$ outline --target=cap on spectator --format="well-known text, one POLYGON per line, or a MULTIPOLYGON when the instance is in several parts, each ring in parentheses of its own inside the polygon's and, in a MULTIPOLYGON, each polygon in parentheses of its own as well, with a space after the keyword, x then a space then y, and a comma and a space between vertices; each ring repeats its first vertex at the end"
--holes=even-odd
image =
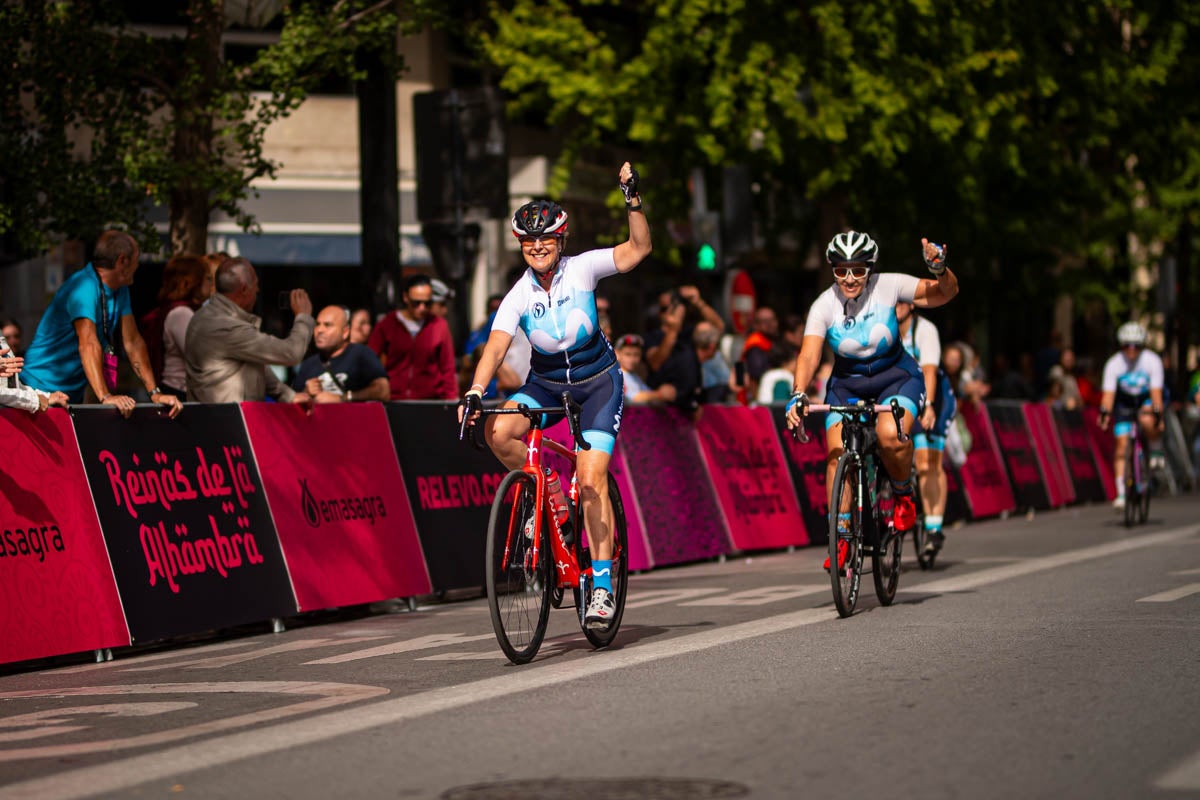
POLYGON ((432 298, 433 302, 444 303, 453 298, 455 293, 448 285, 438 279, 432 279, 430 283, 432 291, 432 298))
POLYGON ((644 342, 641 336, 634 334, 626 334, 618 338, 616 345, 617 348, 631 346, 644 349, 644 342))

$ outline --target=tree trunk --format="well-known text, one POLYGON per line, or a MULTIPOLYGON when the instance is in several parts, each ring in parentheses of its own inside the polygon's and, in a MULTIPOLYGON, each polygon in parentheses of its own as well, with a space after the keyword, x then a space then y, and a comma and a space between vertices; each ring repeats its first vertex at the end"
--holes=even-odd
POLYGON ((211 203, 208 189, 198 177, 203 174, 212 155, 213 125, 212 100, 217 93, 221 62, 221 37, 224 25, 224 0, 190 0, 187 8, 188 28, 184 46, 184 76, 195 76, 195 82, 184 86, 175 101, 174 159, 180 178, 171 194, 170 223, 171 253, 177 253, 203 254, 206 250, 207 234, 211 203))

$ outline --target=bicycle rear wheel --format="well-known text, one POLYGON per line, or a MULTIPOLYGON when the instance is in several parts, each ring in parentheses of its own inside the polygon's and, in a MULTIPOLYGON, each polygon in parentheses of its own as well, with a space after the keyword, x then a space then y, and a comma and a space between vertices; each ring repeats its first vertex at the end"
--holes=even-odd
POLYGON ((1127 445, 1125 461, 1125 472, 1124 476, 1125 490, 1124 523, 1126 527, 1133 527, 1136 523, 1140 506, 1139 483, 1136 471, 1137 451, 1140 449, 1136 440, 1136 436, 1131 436, 1127 445))
POLYGON ((862 509, 859 503, 859 470, 851 453, 843 453, 839 459, 835 474, 829 512, 829 526, 830 578, 836 608, 841 617, 848 617, 853 613, 859 592, 863 559, 862 545, 863 529, 862 509), (841 508, 849 515, 848 525, 839 530, 838 518, 841 508), (839 560, 839 550, 844 548, 846 554, 839 560))
POLYGON ((536 505, 536 483, 533 476, 515 469, 505 477, 498 488, 490 516, 486 545, 485 580, 492 625, 501 651, 515 664, 526 664, 535 656, 546 633, 554 579, 551 569, 553 558, 549 540, 550 520, 543 511, 539 549, 535 563, 532 537, 525 536, 525 524, 539 511, 536 505))
MULTIPOLYGON (((877 597, 883 606, 890 606, 894 600, 899 576, 903 536, 896 533, 892 519, 885 517, 879 506, 885 482, 890 481, 881 464, 876 472, 877 476, 872 514, 874 546, 872 552, 872 566, 873 580, 877 597)), ((919 502, 919 496, 914 481, 914 501, 919 502)), ((922 516, 918 506, 918 527, 922 516)))
POLYGON ((610 625, 605 630, 596 630, 583 627, 583 632, 590 643, 598 648, 607 646, 613 641, 621 624, 627 593, 628 565, 628 549, 627 526, 623 503, 614 477, 610 474, 608 478, 608 491, 612 506, 614 546, 612 569, 613 598, 616 610, 610 625))

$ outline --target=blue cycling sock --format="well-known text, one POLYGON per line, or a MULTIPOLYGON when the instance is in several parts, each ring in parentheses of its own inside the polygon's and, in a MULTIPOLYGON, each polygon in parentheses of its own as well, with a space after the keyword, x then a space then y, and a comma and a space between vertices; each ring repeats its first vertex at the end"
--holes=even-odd
POLYGON ((943 523, 943 516, 939 515, 926 515, 925 520, 925 526, 927 531, 931 533, 936 533, 941 531, 943 523))
POLYGON ((839 531, 846 532, 850 530, 850 525, 851 515, 847 512, 839 512, 837 519, 837 527, 839 531))
POLYGON ((611 593, 613 591, 611 573, 612 560, 604 560, 592 559, 593 589, 603 588, 611 593))

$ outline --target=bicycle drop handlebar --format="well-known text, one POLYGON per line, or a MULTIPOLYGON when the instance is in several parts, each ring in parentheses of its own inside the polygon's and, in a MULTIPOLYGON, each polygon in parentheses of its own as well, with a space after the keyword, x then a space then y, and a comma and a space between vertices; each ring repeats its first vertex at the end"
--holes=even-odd
MULTIPOLYGON (((906 443, 910 437, 904 433, 902 422, 904 410, 894 397, 888 404, 871 404, 861 401, 855 404, 841 405, 819 404, 805 404, 808 412, 827 412, 838 413, 848 418, 855 418, 863 416, 869 417, 884 413, 891 412, 895 420, 900 443, 906 443)), ((807 443, 810 439, 805 428, 805 412, 801 411, 799 425, 792 429, 793 438, 802 443, 807 443)))
POLYGON ((459 441, 466 439, 469 428, 471 444, 477 449, 484 450, 484 445, 479 441, 477 421, 473 416, 477 410, 480 419, 485 416, 519 414, 529 419, 533 423, 536 416, 561 415, 567 419, 573 440, 580 450, 591 450, 591 445, 583 439, 580 421, 581 406, 566 392, 562 392, 562 406, 550 407, 531 407, 521 403, 514 407, 483 408, 480 403, 478 408, 472 408, 472 403, 466 401, 462 419, 460 423, 459 441))

